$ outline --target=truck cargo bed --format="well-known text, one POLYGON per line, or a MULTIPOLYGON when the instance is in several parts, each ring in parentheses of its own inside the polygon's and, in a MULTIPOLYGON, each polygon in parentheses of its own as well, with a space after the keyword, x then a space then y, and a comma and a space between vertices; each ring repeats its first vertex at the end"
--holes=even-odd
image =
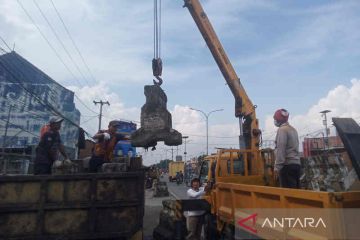
POLYGON ((19 176, 0 176, 0 239, 109 239, 113 238, 120 239, 128 239, 142 228, 142 221, 144 213, 144 171, 129 172, 105 174, 85 174, 63 175, 33 176, 29 175, 19 176))

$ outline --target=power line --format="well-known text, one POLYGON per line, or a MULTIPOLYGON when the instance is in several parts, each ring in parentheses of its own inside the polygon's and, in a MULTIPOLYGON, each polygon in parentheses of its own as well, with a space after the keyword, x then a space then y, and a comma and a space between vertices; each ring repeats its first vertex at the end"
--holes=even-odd
MULTIPOLYGON (((85 108, 94 113, 97 114, 97 113, 88 106, 77 96, 75 92, 74 91, 74 96, 78 99, 79 103, 83 105, 85 108)), ((9 49, 11 52, 11 50, 5 40, 0 36, 1 39, 4 43, 9 49)), ((15 54, 13 54, 16 56, 17 59, 19 57, 15 54)), ((18 72, 20 72, 24 75, 25 74, 21 71, 18 72)), ((4 49, 3 52, 7 53, 4 49)), ((52 91, 51 88, 50 90, 52 91)))
MULTIPOLYGON (((27 75, 23 72, 24 64, 24 59, 20 58, 20 56, 11 50, 7 44, 6 44, 9 50, 13 53, 12 56, 14 56, 18 61, 16 62, 15 60, 14 62, 12 58, 7 59, 10 61, 6 61, 10 68, 12 68, 16 69, 16 73, 23 76, 21 77, 25 79, 27 75), (18 66, 18 65, 22 65, 23 66, 18 66), (11 65, 10 63, 11 61, 11 65)), ((5 55, 6 54, 10 54, 10 53, 1 48, 0 50, 4 53, 4 57, 5 55)), ((56 92, 50 88, 49 87, 49 91, 54 92, 52 93, 56 94, 56 92)), ((36 67, 34 71, 39 71, 36 67)), ((34 83, 31 85, 35 85, 34 83)), ((39 85, 41 85, 40 83, 39 85)))
MULTIPOLYGON (((22 81, 15 75, 13 71, 8 68, 4 63, 5 61, 7 64, 7 65, 11 66, 8 61, 3 58, 0 58, 0 62, 3 67, 7 73, 8 72, 15 80, 18 80, 18 82, 11 81, 8 77, 8 81, 9 81, 16 85, 20 85, 21 89, 22 88, 29 94, 33 97, 42 105, 46 107, 49 107, 49 104, 43 103, 36 94, 28 89, 23 85, 21 83, 22 81)), ((18 72, 23 73, 21 69, 16 66, 13 68, 17 68, 18 72)), ((56 112, 58 111, 54 110, 54 106, 53 108, 52 105, 50 110, 54 111, 52 112, 56 112)), ((26 74, 23 74, 23 78, 25 75, 26 74)))
POLYGON ((97 112, 96 112, 86 105, 74 92, 74 95, 83 106, 87 109, 93 113, 97 114, 97 112))
POLYGON ((55 5, 53 1, 51 0, 50 1, 51 3, 64 28, 74 47, 79 55, 89 74, 91 76, 95 83, 97 82, 90 69, 88 65, 82 55, 74 40, 67 27, 55 5))
POLYGON ((98 115, 81 115, 81 117, 87 118, 98 117, 98 115))
MULTIPOLYGON (((238 136, 211 136, 209 135, 208 137, 214 138, 223 138, 225 139, 238 138, 238 136)), ((190 136, 202 137, 206 137, 208 136, 201 135, 191 134, 184 133, 182 134, 190 136)))
POLYGON ((87 80, 81 71, 77 63, 76 63, 63 42, 48 19, 36 1, 37 0, 33 0, 34 3, 41 14, 42 16, 45 20, 48 25, 56 38, 60 43, 60 44, 71 61, 73 63, 80 74, 84 79, 89 86, 89 84, 87 80))
POLYGON ((30 20, 37 29, 41 35, 50 47, 54 52, 58 58, 65 67, 69 72, 75 79, 81 87, 83 87, 79 80, 77 78, 74 74, 65 63, 64 61, 56 50, 50 42, 46 37, 39 27, 35 22, 28 12, 19 0, 17 0, 17 2, 21 7, 30 20))
POLYGON ((96 117, 99 117, 97 116, 93 116, 87 120, 82 122, 81 124, 84 124, 92 120, 96 117))
POLYGON ((1 121, 2 121, 6 123, 8 122, 9 123, 14 127, 22 130, 23 131, 28 133, 34 136, 39 137, 40 137, 40 136, 23 128, 18 126, 18 125, 12 122, 1 119, 0 120, 1 121))
POLYGON ((11 50, 11 49, 5 40, 0 36, 0 38, 5 45, 11 50))
MULTIPOLYGON (((122 121, 130 122, 137 123, 142 123, 139 121, 135 120, 131 120, 127 119, 117 118, 117 120, 122 121)), ((103 114, 102 117, 103 117, 109 120, 113 120, 113 118, 111 118, 108 116, 103 114)))
MULTIPOLYGON (((83 106, 90 111, 96 114, 98 114, 94 111, 89 107, 77 96, 75 92, 74 91, 74 95, 83 106)), ((2 40, 6 45, 9 49, 11 52, 11 50, 6 42, 3 38, 1 38, 2 40)), ((19 70, 18 68, 19 72, 23 74, 24 77, 26 75, 21 71, 23 70, 19 68, 19 70)), ((14 54, 15 57, 19 59, 17 55, 18 54, 14 54)), ((55 93, 55 91, 53 91, 50 87, 49 90, 55 93)), ((3 51, 6 53, 7 53, 4 49, 3 51)), ((15 67, 16 69, 16 66, 15 67)))
MULTIPOLYGON (((16 105, 11 105, 15 108, 19 110, 19 112, 21 111, 29 113, 30 116, 37 119, 41 119, 42 120, 44 116, 39 115, 33 112, 34 111, 29 111, 24 109, 20 109, 22 108, 16 105)), ((10 106, 9 105, 4 107, 5 109, 9 109, 10 106)))

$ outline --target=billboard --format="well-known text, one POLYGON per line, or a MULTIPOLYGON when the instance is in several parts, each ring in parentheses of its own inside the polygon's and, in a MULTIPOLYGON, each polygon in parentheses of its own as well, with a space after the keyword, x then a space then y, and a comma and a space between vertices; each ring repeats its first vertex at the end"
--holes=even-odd
MULTIPOLYGON (((118 141, 114 149, 114 156, 127 156, 131 157, 136 155, 136 148, 132 146, 130 140, 120 140, 122 141, 118 141)), ((117 129, 117 133, 119 133, 123 135, 130 135, 135 131, 137 126, 135 123, 126 121, 119 121, 119 125, 117 129)))

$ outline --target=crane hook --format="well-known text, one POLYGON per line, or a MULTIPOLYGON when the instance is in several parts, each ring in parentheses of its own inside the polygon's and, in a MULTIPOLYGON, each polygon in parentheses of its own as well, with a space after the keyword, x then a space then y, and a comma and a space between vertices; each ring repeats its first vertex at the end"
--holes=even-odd
POLYGON ((158 80, 157 82, 154 78, 153 81, 153 83, 156 85, 160 86, 163 82, 162 78, 160 77, 162 74, 162 62, 161 58, 154 58, 152 61, 153 76, 158 80))
POLYGON ((154 76, 156 77, 158 81, 157 82, 154 78, 153 81, 154 85, 156 85, 160 86, 163 82, 162 78, 158 76, 154 76))

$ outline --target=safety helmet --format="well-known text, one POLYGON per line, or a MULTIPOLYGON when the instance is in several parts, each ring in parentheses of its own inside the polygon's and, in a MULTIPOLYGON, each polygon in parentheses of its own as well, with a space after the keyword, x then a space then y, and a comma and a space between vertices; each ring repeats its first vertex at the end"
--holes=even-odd
POLYGON ((284 123, 288 121, 289 116, 289 112, 285 109, 277 109, 279 110, 275 111, 274 116, 273 115, 274 121, 276 126, 279 126, 284 123))

